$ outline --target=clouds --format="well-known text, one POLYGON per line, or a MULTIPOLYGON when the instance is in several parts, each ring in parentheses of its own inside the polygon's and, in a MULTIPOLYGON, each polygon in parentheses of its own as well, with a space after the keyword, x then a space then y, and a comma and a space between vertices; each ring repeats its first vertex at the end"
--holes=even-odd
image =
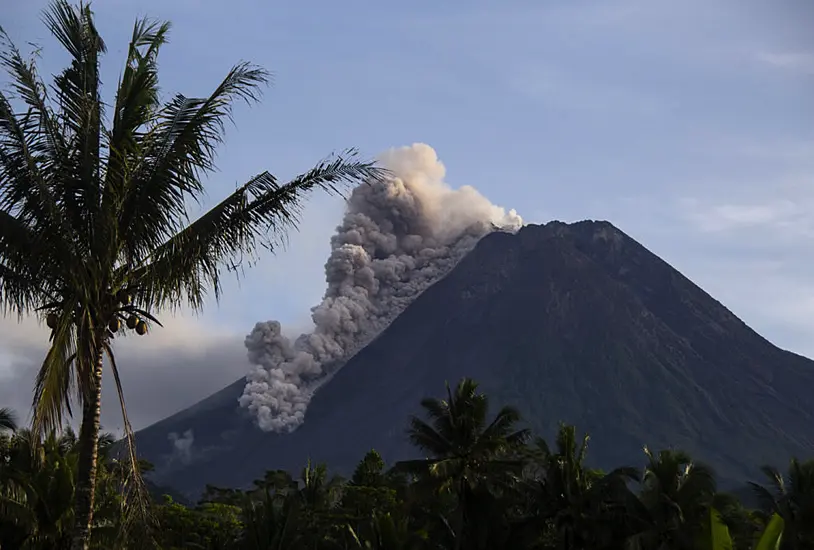
POLYGON ((807 75, 814 75, 814 52, 785 52, 777 53, 761 52, 756 56, 759 61, 773 67, 795 73, 807 75))
POLYGON ((705 146, 707 158, 723 160, 741 165, 736 177, 709 178, 699 180, 677 192, 674 201, 676 214, 692 228, 706 235, 723 234, 732 239, 745 238, 752 242, 769 242, 775 246, 809 247, 814 236, 814 139, 784 140, 756 140, 734 136, 728 139, 711 139, 705 146))
MULTIPOLYGON (((165 328, 156 327, 145 337, 127 336, 114 344, 130 419, 135 428, 142 428, 194 403, 246 374, 247 366, 241 335, 225 327, 215 327, 189 317, 164 318, 165 328)), ((47 348, 47 329, 29 318, 19 325, 15 319, 1 319, 0 327, 0 406, 9 406, 17 410, 22 418, 26 418, 30 410, 34 380, 47 348)), ((113 379, 108 368, 103 380, 103 426, 109 430, 121 430, 120 412, 113 379)))
POLYGON ((756 203, 733 203, 707 204, 697 199, 685 199, 680 202, 680 209, 688 221, 701 231, 708 233, 732 231, 758 230, 772 233, 768 238, 777 239, 778 234, 802 238, 814 237, 814 216, 811 211, 814 201, 809 199, 804 202, 796 202, 787 197, 756 203))

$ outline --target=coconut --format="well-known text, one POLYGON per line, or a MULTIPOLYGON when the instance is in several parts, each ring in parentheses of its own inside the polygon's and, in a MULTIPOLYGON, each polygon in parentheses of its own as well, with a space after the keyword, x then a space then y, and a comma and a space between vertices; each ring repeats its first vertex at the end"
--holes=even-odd
POLYGON ((139 335, 143 335, 146 334, 147 330, 147 324, 143 321, 139 320, 137 324, 136 325, 136 331, 139 335))
POLYGON ((121 325, 121 320, 117 317, 115 317, 109 321, 108 327, 110 331, 115 333, 116 332, 120 329, 121 325))
POLYGON ((135 315, 131 315, 126 319, 126 324, 129 329, 135 329, 139 321, 138 317, 135 315))
POLYGON ((58 316, 54 313, 49 313, 46 318, 46 322, 48 327, 53 330, 57 327, 58 320, 58 316))

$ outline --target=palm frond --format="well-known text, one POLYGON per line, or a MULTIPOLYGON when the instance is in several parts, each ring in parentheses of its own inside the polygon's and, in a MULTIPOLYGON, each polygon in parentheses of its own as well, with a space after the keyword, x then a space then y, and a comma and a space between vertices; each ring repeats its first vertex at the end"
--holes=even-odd
POLYGON ((108 359, 113 373, 121 410, 128 456, 125 462, 127 466, 127 474, 125 480, 125 504, 124 508, 125 514, 122 530, 126 532, 133 528, 135 521, 139 522, 143 528, 149 529, 151 525, 150 506, 150 498, 139 469, 139 462, 136 451, 134 433, 127 412, 118 368, 111 345, 104 343, 104 351, 108 359))
MULTIPOLYGON (((521 415, 515 408, 506 406, 501 409, 490 424, 483 432, 483 437, 489 439, 499 437, 506 437, 515 424, 521 420, 521 415)), ((518 438, 528 437, 529 432, 527 431, 518 432, 518 438)), ((520 439, 517 443, 524 443, 526 439, 520 439)))
POLYGON ((20 318, 47 299, 53 299, 58 279, 53 272, 53 257, 50 253, 49 244, 29 229, 23 221, 0 208, 0 307, 6 313, 14 311, 20 318))
POLYGON ((17 127, 27 130, 22 136, 26 147, 32 154, 37 156, 46 167, 61 166, 67 157, 66 142, 60 130, 58 121, 49 105, 46 87, 39 76, 33 59, 26 61, 17 47, 2 27, 0 27, 0 64, 7 72, 11 79, 12 89, 28 108, 23 118, 17 122, 17 127))
POLYGON ((419 448, 429 453, 434 457, 439 456, 443 456, 454 451, 453 443, 442 434, 437 431, 431 426, 417 417, 412 417, 410 421, 410 427, 408 431, 408 437, 411 442, 419 448))
POLYGON ((786 487, 784 478, 780 471, 773 467, 768 465, 761 466, 761 471, 769 481, 774 491, 778 498, 782 496, 786 493, 786 487))
POLYGON ((62 45, 70 56, 70 63, 63 71, 55 76, 52 88, 59 110, 60 127, 70 147, 70 152, 59 167, 58 174, 52 182, 60 203, 80 241, 84 244, 91 243, 92 230, 99 213, 101 189, 99 185, 103 113, 100 92, 99 58, 106 50, 104 42, 96 30, 90 6, 85 4, 73 6, 65 0, 55 0, 44 14, 44 22, 51 33, 62 45))
POLYGON ((434 422, 438 420, 443 419, 449 416, 449 405, 447 401, 434 398, 423 398, 420 403, 421 406, 430 420, 434 422))
MULTIPOLYGON (((101 211, 113 219, 101 220, 96 232, 103 234, 112 225, 119 224, 117 202, 122 198, 130 173, 139 162, 141 142, 146 129, 159 105, 159 96, 157 58, 161 46, 166 42, 170 24, 144 18, 135 21, 124 70, 119 82, 112 118, 112 128, 107 137, 107 162, 105 166, 103 198, 101 211)), ((116 254, 117 250, 100 252, 116 254)))
POLYGON ((74 387, 74 365, 78 351, 76 332, 73 326, 74 318, 72 309, 66 309, 62 313, 57 326, 53 333, 51 345, 36 377, 33 404, 33 417, 32 430, 37 434, 43 434, 62 427, 65 413, 72 416, 70 396, 74 387))
MULTIPOLYGON (((15 114, 8 97, 0 91, 0 209, 5 212, 7 218, 16 218, 18 226, 27 228, 31 250, 39 256, 27 264, 10 265, 8 257, 0 256, 8 272, 23 275, 22 265, 36 266, 44 271, 30 274, 55 273, 54 262, 63 264, 60 272, 63 277, 77 277, 75 270, 65 268, 72 265, 73 252, 81 247, 67 226, 55 187, 61 179, 61 168, 65 163, 65 144, 54 115, 48 106, 45 88, 39 79, 33 62, 26 62, 5 33, 0 28, 0 63, 10 75, 14 88, 29 110, 21 115, 15 114), (47 258, 52 261, 42 264, 47 258)), ((52 277, 44 279, 46 283, 54 281, 52 277)))
POLYGON ((208 98, 189 98, 179 94, 155 114, 156 123, 151 127, 142 140, 142 161, 136 166, 121 199, 119 228, 123 239, 125 262, 129 263, 149 255, 181 228, 186 221, 186 210, 188 199, 199 200, 203 192, 201 176, 214 170, 215 149, 223 140, 226 121, 231 119, 234 100, 256 101, 259 96, 259 87, 269 81, 269 72, 247 63, 241 63, 231 69, 223 81, 208 98))
POLYGON ((235 266, 246 256, 251 257, 259 244, 273 251, 288 229, 296 225, 301 204, 307 193, 315 189, 338 191, 340 185, 383 177, 383 172, 371 163, 358 161, 352 158, 355 152, 349 151, 350 159, 341 157, 322 163, 307 173, 282 186, 267 172, 255 177, 198 219, 164 243, 149 256, 147 262, 125 276, 148 308, 174 307, 185 301, 196 310, 202 307, 206 294, 211 290, 217 300, 220 296, 222 269, 235 266))
POLYGON ((18 428, 18 422, 17 417, 13 410, 3 406, 0 410, 0 431, 7 431, 16 432, 18 428))
POLYGON ((776 512, 779 508, 779 504, 774 494, 764 486, 754 482, 749 482, 749 485, 753 492, 757 500, 760 509, 765 512, 776 512))

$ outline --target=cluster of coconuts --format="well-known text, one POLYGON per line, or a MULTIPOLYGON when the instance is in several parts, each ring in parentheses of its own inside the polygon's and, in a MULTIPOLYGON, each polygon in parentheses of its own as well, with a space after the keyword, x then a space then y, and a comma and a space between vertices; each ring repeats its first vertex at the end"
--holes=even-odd
MULTIPOLYGON (((125 323, 129 329, 134 329, 140 335, 146 334, 147 330, 147 324, 142 320, 138 318, 134 313, 127 317, 125 323)), ((114 317, 108 324, 108 329, 112 332, 117 332, 121 327, 121 321, 118 317, 114 317)))
MULTIPOLYGON (((143 335, 147 333, 147 324, 137 316, 131 313, 127 318, 125 322, 126 326, 130 329, 134 329, 139 335, 143 335)), ((130 305, 132 301, 132 297, 125 290, 121 290, 116 293, 116 300, 121 304, 125 306, 130 305)), ((56 329, 58 322, 58 318, 57 314, 52 312, 47 315, 46 320, 47 326, 52 330, 56 329)), ((118 316, 114 316, 108 324, 108 329, 112 332, 117 332, 121 327, 121 321, 118 316)))
MULTIPOLYGON (((135 329, 138 335, 145 335, 147 331, 147 323, 140 319, 136 315, 131 313, 128 317, 125 322, 129 329, 135 329)), ((132 301, 132 297, 126 290, 122 289, 116 293, 116 299, 121 305, 126 306, 130 305, 132 301)), ((121 327, 121 322, 118 316, 116 316, 109 322, 108 327, 111 332, 117 332, 121 327)))

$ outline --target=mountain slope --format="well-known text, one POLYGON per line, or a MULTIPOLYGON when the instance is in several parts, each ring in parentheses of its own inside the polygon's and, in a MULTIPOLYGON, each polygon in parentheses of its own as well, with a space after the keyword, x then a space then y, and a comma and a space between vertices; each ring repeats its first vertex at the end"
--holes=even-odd
POLYGON ((368 449, 377 448, 388 462, 415 456, 403 435, 408 416, 418 412, 420 398, 443 392, 444 383, 468 376, 477 379, 496 405, 509 404, 518 407, 534 431, 549 437, 559 421, 571 422, 592 435, 591 460, 602 467, 642 463, 641 447, 677 446, 714 465, 725 483, 737 484, 766 462, 782 465, 792 455, 811 455, 814 450, 814 413, 803 404, 814 385, 814 362, 773 346, 673 268, 607 222, 582 222, 570 225, 554 222, 541 226, 525 226, 518 234, 494 233, 486 237, 451 273, 424 292, 379 337, 361 351, 314 397, 303 426, 291 434, 267 434, 255 429, 235 404, 244 384, 242 380, 194 406, 138 433, 140 452, 159 466, 156 481, 193 495, 206 484, 243 486, 272 468, 298 471, 309 457, 347 474, 368 449), (194 437, 191 456, 173 455, 168 433, 191 430, 194 437))

